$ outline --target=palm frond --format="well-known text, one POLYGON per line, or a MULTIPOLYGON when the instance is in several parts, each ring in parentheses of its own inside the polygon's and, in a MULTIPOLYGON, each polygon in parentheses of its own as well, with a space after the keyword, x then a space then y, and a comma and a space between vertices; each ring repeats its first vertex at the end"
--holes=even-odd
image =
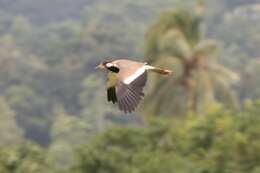
POLYGON ((159 51, 161 54, 165 54, 183 59, 187 59, 191 58, 191 48, 189 44, 181 31, 176 29, 172 29, 168 31, 158 40, 158 45, 159 51))
POLYGON ((231 85, 237 83, 240 79, 239 75, 236 73, 228 69, 221 65, 217 64, 211 64, 210 66, 210 70, 213 77, 214 77, 214 76, 219 78, 219 80, 223 80, 222 81, 231 85))
POLYGON ((218 57, 217 54, 218 56, 219 49, 219 45, 217 41, 213 40, 203 40, 201 41, 195 46, 193 50, 193 54, 194 56, 199 55, 203 55, 205 57, 210 58, 214 57, 214 58, 218 57))

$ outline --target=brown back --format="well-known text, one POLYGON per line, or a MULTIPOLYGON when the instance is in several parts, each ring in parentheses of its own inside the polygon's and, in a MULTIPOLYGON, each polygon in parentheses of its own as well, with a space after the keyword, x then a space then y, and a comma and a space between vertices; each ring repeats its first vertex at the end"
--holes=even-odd
POLYGON ((121 80, 122 80, 129 76, 133 74, 140 68, 147 63, 142 62, 140 62, 124 59, 118 59, 120 60, 116 60, 112 62, 116 64, 116 66, 117 64, 120 70, 118 74, 118 78, 121 80))

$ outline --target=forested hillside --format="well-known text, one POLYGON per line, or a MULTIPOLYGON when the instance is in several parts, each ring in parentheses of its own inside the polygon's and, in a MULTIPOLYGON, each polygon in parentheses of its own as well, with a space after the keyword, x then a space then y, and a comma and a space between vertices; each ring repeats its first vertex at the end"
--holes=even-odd
POLYGON ((0 0, 0 139, 0 172, 7 173, 15 172, 24 173, 74 172, 79 173, 87 172, 114 173, 189 172, 193 170, 199 173, 211 172, 218 173, 234 172, 238 173, 248 172, 259 173, 260 148, 259 135, 260 63, 260 0, 208 0, 202 1, 186 0, 142 0, 138 1, 126 0, 0 0), (172 69, 174 75, 168 79, 150 74, 144 101, 135 113, 126 115, 118 111, 115 105, 111 105, 106 102, 105 75, 95 70, 95 66, 102 60, 115 57, 128 57, 135 60, 146 61, 154 65, 172 69))

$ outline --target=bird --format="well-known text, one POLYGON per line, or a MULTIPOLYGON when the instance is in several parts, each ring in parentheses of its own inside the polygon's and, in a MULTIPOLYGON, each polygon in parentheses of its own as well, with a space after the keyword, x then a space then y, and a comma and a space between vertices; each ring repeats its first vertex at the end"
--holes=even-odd
POLYGON ((112 60, 106 60, 97 65, 96 69, 104 70, 108 71, 107 78, 107 84, 106 82, 107 90, 107 98, 108 102, 112 102, 114 104, 118 103, 118 108, 126 113, 130 113, 134 111, 137 107, 142 99, 143 99, 144 95, 143 89, 147 81, 147 72, 151 71, 163 75, 168 75, 172 73, 172 71, 167 69, 163 69, 149 65, 145 62, 141 62, 127 59, 116 59, 112 60))

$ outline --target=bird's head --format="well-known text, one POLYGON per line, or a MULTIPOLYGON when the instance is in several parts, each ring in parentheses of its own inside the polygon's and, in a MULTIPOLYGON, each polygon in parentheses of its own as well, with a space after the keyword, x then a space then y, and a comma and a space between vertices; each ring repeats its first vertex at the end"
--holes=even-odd
POLYGON ((113 61, 107 61, 109 60, 105 61, 104 61, 100 63, 100 64, 96 66, 96 69, 102 69, 100 70, 107 69, 113 72, 118 73, 119 72, 119 68, 118 68, 117 64, 113 63, 113 61))
POLYGON ((105 69, 106 69, 113 65, 112 62, 113 61, 108 60, 104 60, 106 61, 102 61, 98 66, 97 64, 96 69, 102 69, 100 70, 105 69))
POLYGON ((106 68, 105 64, 106 63, 102 62, 99 64, 94 68, 99 69, 101 70, 106 68))

